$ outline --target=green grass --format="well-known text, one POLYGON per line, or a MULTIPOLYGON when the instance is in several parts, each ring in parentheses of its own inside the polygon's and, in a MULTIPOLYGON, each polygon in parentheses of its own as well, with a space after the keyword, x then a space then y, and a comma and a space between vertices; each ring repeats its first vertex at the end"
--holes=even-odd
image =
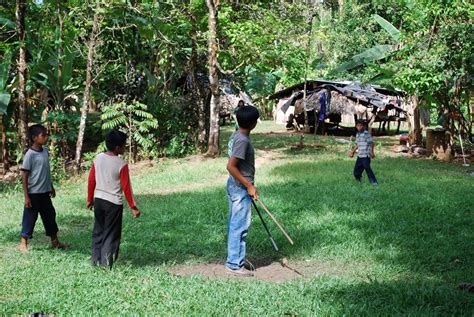
MULTIPOLYGON (((474 312, 474 295, 457 289, 459 282, 474 282, 474 179, 460 166, 429 160, 413 160, 393 157, 387 150, 396 139, 380 139, 373 167, 381 185, 355 184, 351 176, 354 160, 346 157, 348 145, 335 142, 334 138, 306 136, 305 144, 317 142, 325 147, 291 151, 290 146, 299 142, 299 135, 268 134, 283 129, 266 121, 256 129, 253 137, 259 163, 256 180, 262 198, 278 217, 297 243, 291 247, 272 225, 272 231, 281 249, 280 255, 273 252, 257 218, 253 222, 248 239, 249 259, 276 259, 286 255, 290 262, 307 261, 330 269, 312 277, 279 283, 173 276, 166 271, 170 266, 223 260, 226 255, 226 229, 227 207, 225 192, 225 157, 212 160, 193 158, 167 160, 131 173, 137 201, 142 210, 142 217, 134 221, 126 208, 120 257, 112 272, 96 269, 89 265, 93 213, 85 209, 86 177, 74 180, 57 187, 58 196, 54 201, 63 240, 72 244, 72 248, 66 252, 50 250, 40 220, 37 224, 30 252, 24 256, 17 251, 23 202, 21 193, 4 194, 0 199, 0 315, 23 314, 40 311, 61 315, 84 314, 101 315, 132 314, 165 315, 281 315, 288 313, 303 315, 412 315, 457 315, 472 316, 474 312)), ((221 138, 224 146, 230 131, 228 127, 221 138)))

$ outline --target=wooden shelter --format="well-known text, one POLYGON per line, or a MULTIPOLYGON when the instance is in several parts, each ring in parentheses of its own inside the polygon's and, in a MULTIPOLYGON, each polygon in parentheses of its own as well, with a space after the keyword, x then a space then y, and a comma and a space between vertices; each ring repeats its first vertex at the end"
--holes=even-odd
POLYGON ((371 129, 374 122, 379 122, 379 129, 385 130, 385 126, 391 122, 398 122, 397 132, 401 123, 406 121, 406 110, 403 101, 404 92, 396 91, 373 85, 363 85, 359 82, 341 81, 309 80, 306 85, 306 99, 304 92, 305 83, 301 83, 279 91, 267 98, 277 101, 274 110, 274 118, 277 123, 286 123, 288 128, 294 127, 298 129, 299 125, 307 123, 314 129, 319 123, 323 126, 354 126, 356 119, 365 119, 371 129))

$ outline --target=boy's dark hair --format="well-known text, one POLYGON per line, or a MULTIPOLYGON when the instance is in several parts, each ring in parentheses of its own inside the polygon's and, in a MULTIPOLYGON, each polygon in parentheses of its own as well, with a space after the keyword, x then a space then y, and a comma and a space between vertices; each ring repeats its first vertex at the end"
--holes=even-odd
POLYGON ((105 138, 105 142, 107 150, 112 151, 116 150, 116 146, 121 147, 125 145, 127 139, 127 135, 124 133, 118 130, 114 129, 111 129, 107 134, 105 138))
POLYGON ((40 124, 36 124, 31 126, 28 128, 28 135, 31 142, 33 142, 33 137, 36 136, 37 136, 43 133, 45 134, 47 133, 47 129, 42 125, 40 124))
POLYGON ((366 123, 364 119, 357 119, 356 121, 356 125, 359 124, 364 124, 362 125, 366 126, 366 123))
POLYGON ((248 106, 241 108, 236 114, 237 120, 239 127, 244 128, 249 128, 256 123, 260 115, 258 109, 252 106, 248 106))

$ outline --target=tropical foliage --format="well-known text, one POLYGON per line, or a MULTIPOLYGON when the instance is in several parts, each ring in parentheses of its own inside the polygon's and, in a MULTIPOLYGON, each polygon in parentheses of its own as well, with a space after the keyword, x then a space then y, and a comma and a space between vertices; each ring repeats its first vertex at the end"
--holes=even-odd
MULTIPOLYGON (((86 95, 87 112, 108 117, 113 107, 143 106, 157 124, 147 125, 148 130, 130 138, 138 147, 148 150, 133 152, 137 159, 146 152, 145 156, 180 155, 202 149, 204 137, 209 132, 210 100, 207 60, 208 54, 208 9, 204 0, 183 2, 142 0, 138 1, 16 0, 17 4, 24 3, 24 41, 18 41, 19 24, 14 15, 21 8, 11 1, 0 3, 0 107, 5 128, 7 155, 3 159, 14 163, 22 133, 17 129, 23 121, 44 123, 57 143, 59 156, 66 162, 73 159, 78 143, 85 149, 79 153, 93 151, 103 141, 97 137, 97 116, 86 116, 83 146, 80 125, 81 110, 86 95), (20 46, 26 48, 26 85, 27 119, 19 110, 21 83, 18 63, 20 46), (91 37, 95 18, 97 18, 97 34, 91 37), (87 65, 91 65, 89 82, 87 78, 87 65), (92 54, 87 53, 93 38, 92 54)), ((248 93, 263 113, 270 113, 272 105, 265 98, 279 88, 301 82, 305 77, 313 78, 361 80, 401 89, 418 98, 421 106, 431 109, 433 117, 453 132, 460 130, 466 139, 473 133, 469 117, 469 90, 472 85, 472 4, 466 1, 405 0, 325 1, 214 1, 218 10, 216 52, 219 78, 248 93)), ((111 125, 109 121, 104 127, 118 127, 124 124, 111 125)))

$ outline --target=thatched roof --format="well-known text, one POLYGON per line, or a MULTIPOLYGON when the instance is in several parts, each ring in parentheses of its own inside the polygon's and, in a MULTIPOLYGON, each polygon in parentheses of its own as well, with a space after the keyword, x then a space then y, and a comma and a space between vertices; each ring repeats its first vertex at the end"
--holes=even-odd
MULTIPOLYGON (((388 108, 391 109, 396 109, 402 112, 405 112, 405 110, 393 102, 393 97, 403 96, 404 92, 389 90, 381 87, 370 85, 363 85, 359 82, 339 81, 334 81, 312 80, 307 83, 306 103, 307 105, 312 103, 312 101, 317 100, 317 94, 320 94, 321 90, 326 90, 330 91, 332 96, 336 95, 343 98, 346 98, 349 104, 355 103, 360 104, 366 107, 374 107, 382 109, 388 108)), ((286 106, 294 105, 297 101, 303 98, 304 94, 304 83, 301 83, 282 90, 268 97, 270 99, 280 99, 290 97, 286 106)))
MULTIPOLYGON (((307 90, 311 90, 315 89, 320 86, 325 85, 330 85, 334 87, 343 88, 347 86, 353 85, 357 85, 361 87, 370 87, 370 89, 373 89, 378 93, 389 96, 405 96, 405 92, 399 90, 395 90, 382 87, 378 85, 365 85, 359 82, 349 81, 335 80, 333 81, 317 79, 318 80, 307 80, 307 90)), ((281 90, 269 96, 268 95, 268 99, 277 99, 286 98, 292 95, 295 92, 304 90, 304 82, 301 83, 296 84, 281 90)))

